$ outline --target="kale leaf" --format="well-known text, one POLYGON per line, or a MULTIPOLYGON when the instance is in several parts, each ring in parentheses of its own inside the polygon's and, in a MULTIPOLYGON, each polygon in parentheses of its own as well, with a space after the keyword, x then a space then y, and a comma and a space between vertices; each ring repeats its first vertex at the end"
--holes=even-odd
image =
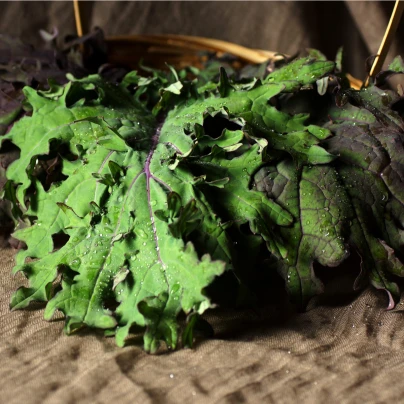
POLYGON ((20 118, 2 139, 10 141, 20 149, 20 157, 8 167, 5 195, 13 204, 13 214, 23 225, 12 236, 26 243, 26 248, 18 253, 14 271, 23 271, 30 285, 17 289, 10 304, 15 309, 26 307, 32 301, 46 301, 45 319, 50 319, 58 309, 66 316, 65 330, 69 333, 85 326, 103 329, 107 335, 115 334, 118 345, 123 346, 131 330, 144 329, 144 346, 147 351, 155 352, 163 340, 169 348, 175 348, 180 340, 189 347, 200 314, 214 306, 207 288, 225 273, 232 273, 241 289, 247 286, 254 268, 247 263, 257 261, 259 251, 265 248, 264 261, 284 278, 286 289, 295 303, 304 308, 312 297, 322 292, 323 285, 316 275, 313 263, 334 268, 347 258, 353 248, 362 256, 362 280, 369 279, 375 286, 386 290, 391 298, 390 309, 400 297, 394 275, 404 276, 401 259, 403 240, 403 125, 401 115, 391 108, 400 96, 375 86, 359 91, 339 87, 346 105, 337 108, 335 100, 339 77, 334 74, 335 64, 325 60, 322 54, 311 51, 309 56, 284 65, 262 78, 234 78, 221 69, 216 83, 214 72, 190 68, 177 72, 171 68, 169 73, 153 70, 147 78, 131 71, 116 86, 95 74, 78 80, 69 75, 69 82, 63 86, 52 83, 46 92, 25 87, 26 103, 32 107, 32 116, 20 118), (323 105, 316 111, 307 107, 309 97, 317 97, 323 105), (187 323, 181 339, 180 312, 187 314, 187 323))

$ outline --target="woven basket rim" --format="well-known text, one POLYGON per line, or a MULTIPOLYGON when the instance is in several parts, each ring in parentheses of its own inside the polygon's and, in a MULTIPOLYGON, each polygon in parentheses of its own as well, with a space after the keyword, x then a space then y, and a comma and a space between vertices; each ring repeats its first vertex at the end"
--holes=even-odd
POLYGON ((283 55, 273 51, 249 48, 232 42, 199 36, 193 36, 173 34, 168 34, 142 35, 117 35, 106 37, 107 42, 111 44, 122 42, 133 43, 141 43, 162 46, 174 47, 198 51, 211 51, 231 54, 249 63, 261 63, 269 60, 277 60, 283 57, 283 55))

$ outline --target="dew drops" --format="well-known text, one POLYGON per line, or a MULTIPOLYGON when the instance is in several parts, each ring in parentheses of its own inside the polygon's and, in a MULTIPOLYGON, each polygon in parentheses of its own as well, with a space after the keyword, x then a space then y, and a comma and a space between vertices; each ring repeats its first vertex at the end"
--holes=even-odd
POLYGON ((180 285, 181 284, 177 283, 175 284, 174 284, 172 288, 171 293, 175 293, 179 291, 180 287, 180 285))
POLYGON ((73 260, 70 264, 71 269, 75 270, 79 268, 81 263, 81 260, 78 258, 77 258, 73 260))
POLYGON ((138 235, 143 238, 147 238, 147 234, 141 229, 140 228, 137 232, 138 235))

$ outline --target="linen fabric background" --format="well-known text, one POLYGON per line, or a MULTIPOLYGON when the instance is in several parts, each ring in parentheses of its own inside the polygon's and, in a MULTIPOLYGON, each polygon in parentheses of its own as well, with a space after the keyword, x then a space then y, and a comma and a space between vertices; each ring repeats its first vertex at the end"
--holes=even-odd
MULTIPOLYGON (((328 58, 333 59, 339 47, 344 46, 349 71, 360 78, 365 78, 365 61, 368 56, 376 54, 394 5, 391 1, 252 1, 98 1, 82 1, 84 30, 88 32, 95 26, 101 27, 107 36, 123 34, 162 34, 166 33, 203 36, 230 41, 249 47, 276 51, 292 55, 309 47, 318 49, 325 53, 328 58)), ((50 31, 57 26, 61 37, 75 32, 75 26, 72 2, 66 1, 10 1, 1 3, 0 32, 15 35, 34 45, 42 43, 38 32, 41 28, 50 31)), ((404 46, 404 24, 401 24, 390 52, 389 59, 398 54, 403 54, 404 46)))
MULTIPOLYGON (((403 304, 390 313, 386 311, 387 302, 384 293, 368 289, 359 294, 336 292, 350 289, 338 282, 328 290, 329 298, 319 299, 317 306, 302 314, 297 314, 284 298, 259 311, 218 309, 205 314, 215 330, 215 338, 198 341, 195 350, 163 351, 151 357, 142 351, 140 339, 134 338, 126 348, 117 348, 112 339, 87 330, 69 338, 62 333, 63 323, 59 317, 50 323, 43 320, 43 305, 37 304, 23 311, 9 312, 9 302, 12 292, 23 283, 22 275, 12 276, 11 271, 15 251, 3 240, 0 258, 0 403, 237 403, 379 403, 403 401, 404 325, 403 304)), ((107 35, 172 33, 213 37, 253 47, 293 54, 308 47, 317 48, 333 59, 339 46, 344 45, 349 72, 360 78, 365 78, 364 61, 370 55, 376 53, 393 6, 391 2, 245 2, 85 2, 86 30, 99 25, 107 35)), ((1 2, 0 33, 15 35, 37 46, 40 42, 39 29, 51 30, 55 25, 62 36, 75 32, 72 2, 1 2)), ((389 57, 403 52, 403 30, 401 26, 389 57)))

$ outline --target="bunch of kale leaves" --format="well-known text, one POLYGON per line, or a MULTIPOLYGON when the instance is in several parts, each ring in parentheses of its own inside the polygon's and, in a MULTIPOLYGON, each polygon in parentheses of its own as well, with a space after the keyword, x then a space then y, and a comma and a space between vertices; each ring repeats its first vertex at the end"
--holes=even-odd
POLYGON ((326 267, 338 267, 353 251, 361 257, 360 283, 370 282, 376 287, 387 291, 392 309, 401 296, 394 277, 404 275, 403 257, 404 195, 404 124, 400 111, 401 92, 383 88, 387 75, 404 70, 402 59, 396 58, 387 72, 368 88, 357 91, 350 88, 339 63, 329 62, 317 51, 306 57, 228 73, 213 62, 207 70, 187 68, 179 72, 151 70, 144 76, 132 71, 116 83, 94 74, 80 79, 69 76, 66 86, 51 82, 48 91, 24 87, 25 105, 30 115, 17 120, 1 139, 19 148, 19 158, 7 168, 4 197, 11 202, 16 231, 12 235, 27 246, 17 254, 14 271, 23 271, 30 284, 17 290, 11 300, 12 309, 25 308, 31 301, 46 301, 45 318, 50 320, 57 309, 66 316, 65 330, 69 333, 84 326, 102 329, 122 347, 131 330, 142 329, 146 351, 155 352, 162 340, 173 349, 181 339, 184 345, 192 345, 193 330, 203 312, 214 305, 208 286, 222 278, 223 293, 228 293, 226 281, 233 284, 234 303, 252 289, 256 267, 280 274, 291 300, 302 308, 324 288, 313 269, 314 262, 326 267), (178 323, 178 313, 185 313, 188 319, 182 330, 178 323))

